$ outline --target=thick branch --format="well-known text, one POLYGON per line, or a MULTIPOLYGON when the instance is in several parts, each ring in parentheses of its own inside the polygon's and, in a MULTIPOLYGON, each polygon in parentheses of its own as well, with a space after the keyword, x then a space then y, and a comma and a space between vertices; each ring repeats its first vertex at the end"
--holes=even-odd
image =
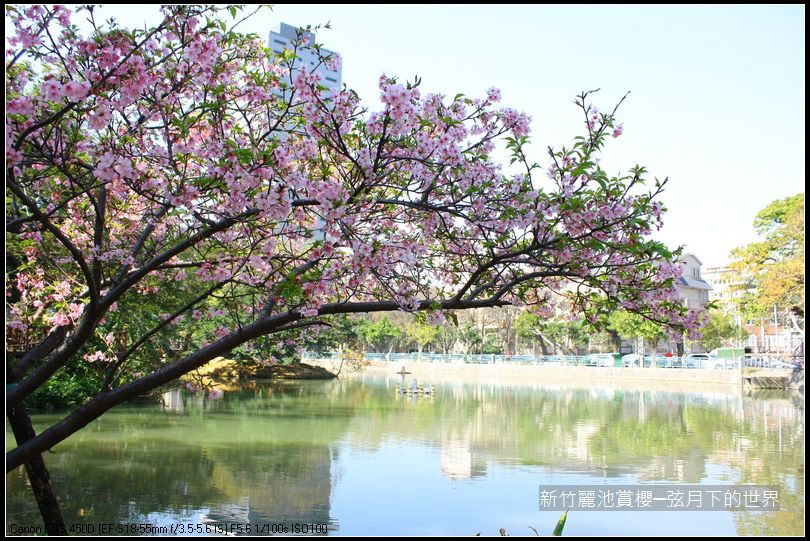
POLYGON ((109 370, 108 376, 105 379, 102 389, 107 389, 111 384, 116 370, 139 348, 163 328, 200 302, 208 298, 211 294, 225 285, 229 281, 225 281, 216 284, 208 289, 200 295, 192 300, 161 322, 135 342, 132 346, 117 359, 115 363, 109 370))
MULTIPOLYGON (((51 448, 99 417, 113 407, 129 399, 168 383, 242 344, 263 335, 271 334, 285 328, 289 329, 296 322, 305 318, 298 312, 290 312, 255 322, 236 331, 182 359, 176 361, 132 382, 100 395, 75 410, 67 417, 7 454, 7 472, 14 470, 32 456, 51 448)), ((319 311, 319 315, 391 311, 399 310, 399 305, 393 301, 378 301, 376 302, 338 303, 324 305, 319 311)), ((461 309, 503 306, 511 304, 503 300, 488 299, 479 301, 466 301, 444 300, 436 302, 428 300, 420 301, 419 310, 432 309, 436 303, 442 309, 461 309)))
POLYGON ((14 365, 14 371, 18 378, 23 377, 32 365, 47 355, 62 343, 67 333, 68 326, 59 327, 52 332, 39 344, 24 354, 22 358, 14 365))
POLYGON ((244 218, 256 213, 255 209, 236 216, 225 218, 212 227, 197 232, 126 276, 124 280, 112 288, 100 303, 98 312, 94 313, 91 306, 74 334, 56 351, 32 374, 11 391, 7 393, 6 402, 6 407, 13 407, 21 402, 65 364, 72 355, 76 353, 91 335, 103 313, 126 292, 148 274, 176 255, 192 247, 201 241, 229 227, 244 218))

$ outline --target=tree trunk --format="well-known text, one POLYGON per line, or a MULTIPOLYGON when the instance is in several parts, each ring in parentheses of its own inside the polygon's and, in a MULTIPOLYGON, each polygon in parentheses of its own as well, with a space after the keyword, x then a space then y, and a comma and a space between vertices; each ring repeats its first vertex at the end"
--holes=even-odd
POLYGON ((608 329, 607 331, 610 337, 612 348, 615 352, 620 352, 621 348, 621 337, 618 332, 608 329))
MULTIPOLYGON (((41 454, 37 454, 24 464, 46 531, 48 535, 67 535, 67 531, 58 501, 51 485, 48 471, 41 454)), ((36 434, 23 404, 21 404, 8 410, 8 418, 18 446, 23 443, 34 438, 36 434)))
POLYGON ((547 356, 550 354, 548 348, 548 346, 545 339, 542 335, 538 334, 539 342, 542 353, 542 355, 547 356))
POLYGON ((788 315, 788 319, 794 331, 800 333, 801 337, 804 338, 805 332, 803 328, 802 328, 797 320, 796 315, 790 310, 788 310, 787 315, 788 315))
MULTIPOLYGON (((218 356, 228 353, 236 347, 258 337, 272 334, 297 322, 303 317, 295 311, 263 318, 246 325, 215 342, 207 345, 179 360, 168 364, 135 380, 98 395, 75 409, 63 419, 53 424, 35 437, 21 443, 6 453, 6 473, 10 472, 69 437, 120 403, 174 380, 218 356)), ((321 307, 321 315, 380 312, 397 310, 400 306, 394 301, 367 302, 327 304, 321 307)), ((482 307, 504 306, 506 301, 488 299, 480 301, 440 301, 440 309, 468 309, 482 307)), ((429 301, 421 301, 420 309, 424 310, 435 305, 429 301)), ((7 410, 12 408, 7 403, 7 410)))

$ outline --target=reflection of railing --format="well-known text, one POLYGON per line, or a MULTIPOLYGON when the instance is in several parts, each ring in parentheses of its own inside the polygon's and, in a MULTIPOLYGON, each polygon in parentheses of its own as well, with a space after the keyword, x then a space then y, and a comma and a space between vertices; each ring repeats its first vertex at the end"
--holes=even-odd
POLYGON ((6 352, 10 355, 21 355, 28 351, 40 343, 47 336, 47 328, 43 327, 31 327, 24 329, 8 329, 6 340, 6 352))

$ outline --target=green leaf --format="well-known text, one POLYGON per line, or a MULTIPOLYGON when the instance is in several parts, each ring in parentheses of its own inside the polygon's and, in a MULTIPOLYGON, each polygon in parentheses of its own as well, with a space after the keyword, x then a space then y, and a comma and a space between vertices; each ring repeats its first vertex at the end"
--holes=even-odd
POLYGON ((561 536, 567 519, 567 515, 568 511, 565 511, 558 521, 558 522, 552 533, 552 536, 561 536))
POLYGON ((253 152, 250 150, 245 148, 241 148, 234 151, 234 152, 239 162, 244 165, 252 162, 253 156, 253 152))
POLYGON ((287 301, 290 301, 298 298, 302 295, 303 291, 300 285, 296 284, 291 281, 287 281, 281 285, 279 294, 287 301))

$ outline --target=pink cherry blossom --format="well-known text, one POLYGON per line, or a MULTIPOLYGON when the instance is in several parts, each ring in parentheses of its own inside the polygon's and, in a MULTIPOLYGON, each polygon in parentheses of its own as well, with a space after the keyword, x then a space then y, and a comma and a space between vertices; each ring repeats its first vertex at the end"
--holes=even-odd
POLYGON ((214 336, 218 338, 222 338, 230 333, 230 330, 225 326, 219 326, 215 329, 214 334, 214 336))
MULTIPOLYGON (((15 199, 8 221, 25 225, 10 232, 9 250, 18 266, 9 269, 8 317, 16 328, 55 330, 59 346, 9 394, 9 403, 21 403, 38 385, 86 354, 92 363, 134 348, 115 373, 112 388, 135 380, 160 385, 230 349, 260 339, 276 347, 288 346, 331 316, 366 311, 431 311, 437 319, 447 310, 521 305, 550 316, 549 296, 563 297, 569 307, 599 325, 607 306, 622 306, 681 332, 696 332, 704 320, 678 303, 674 284, 680 275, 676 258, 654 241, 665 214, 658 189, 601 167, 600 160, 624 129, 613 113, 600 113, 587 92, 576 99, 585 122, 572 145, 530 140, 532 119, 525 113, 500 104, 501 93, 493 87, 481 96, 455 96, 453 89, 426 95, 420 82, 384 75, 379 78, 379 106, 364 105, 351 89, 326 90, 320 75, 303 66, 290 70, 282 58, 267 55, 265 44, 233 31, 218 6, 168 5, 161 8, 162 22, 144 34, 108 30, 62 32, 72 19, 68 11, 42 5, 7 9, 12 35, 8 38, 6 150, 8 191, 15 199), (169 342, 183 350, 157 358, 150 353, 169 342), (551 145, 547 157, 531 158, 531 144, 542 152, 551 145), (169 326, 163 314, 181 314, 169 326), (215 330, 198 322, 215 318, 215 330), (540 159, 546 172, 529 165, 540 159), (115 337, 102 345, 96 337, 115 337)), ((50 449, 39 435, 25 448, 50 449)), ((323 60, 337 70, 338 57, 323 60)), ((78 425, 60 425, 68 435, 78 425)))
POLYGON ((336 71, 340 69, 342 63, 342 59, 340 55, 336 53, 332 53, 330 57, 326 60, 325 64, 328 69, 332 71, 336 71))
POLYGON ((62 88, 63 95, 72 101, 79 101, 85 97, 86 97, 90 89, 90 83, 86 81, 78 82, 80 81, 68 81, 62 88))

